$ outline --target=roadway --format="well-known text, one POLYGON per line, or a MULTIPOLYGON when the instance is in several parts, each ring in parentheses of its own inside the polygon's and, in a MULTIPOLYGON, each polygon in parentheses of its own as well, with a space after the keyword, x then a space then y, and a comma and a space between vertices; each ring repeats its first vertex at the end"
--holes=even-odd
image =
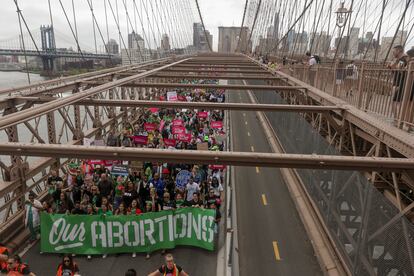
MULTIPOLYGON (((131 254, 109 255, 104 259, 100 256, 93 257, 92 260, 87 260, 86 257, 75 257, 75 260, 78 264, 80 268, 80 274, 83 276, 123 276, 128 268, 133 268, 137 271, 139 276, 144 276, 158 268, 164 263, 164 258, 159 251, 152 254, 149 260, 144 259, 146 254, 137 254, 136 258, 132 258, 131 254)), ((216 274, 217 258, 217 251, 212 252, 196 248, 188 247, 180 247, 167 252, 172 253, 177 264, 183 267, 184 270, 191 275, 211 276, 216 274)), ((38 276, 55 276, 58 264, 61 260, 60 256, 52 254, 39 254, 40 248, 40 243, 38 243, 33 247, 23 256, 23 260, 27 262, 34 273, 38 276)))
MULTIPOLYGON (((240 275, 279 275, 283 276, 296 275, 322 275, 321 269, 315 256, 314 251, 286 186, 283 180, 279 169, 252 167, 234 167, 235 171, 234 185, 236 193, 238 244, 240 275)), ((255 112, 231 111, 230 117, 231 121, 231 129, 233 146, 232 150, 237 151, 271 152, 263 130, 257 118, 255 112)), ((246 92, 234 91, 229 94, 229 102, 237 102, 250 103, 246 92)))

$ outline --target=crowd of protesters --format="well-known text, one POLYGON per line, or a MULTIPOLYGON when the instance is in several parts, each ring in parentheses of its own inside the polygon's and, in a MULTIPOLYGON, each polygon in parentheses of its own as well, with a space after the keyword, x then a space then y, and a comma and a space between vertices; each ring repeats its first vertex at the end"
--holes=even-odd
MULTIPOLYGON (((63 167, 63 172, 60 176, 57 170, 51 170, 47 181, 48 195, 43 202, 38 201, 34 192, 30 193, 26 206, 25 225, 30 230, 32 242, 38 239, 40 227, 40 213, 83 215, 139 215, 144 213, 188 207, 216 209, 216 223, 220 221, 220 206, 224 199, 224 174, 225 166, 211 165, 161 163, 133 161, 135 162, 99 160, 72 160, 63 167), (121 173, 113 170, 115 166, 127 169, 121 173), (180 178, 180 172, 184 173, 186 177, 180 178)), ((224 112, 220 110, 204 110, 165 108, 145 108, 136 121, 127 122, 118 129, 111 129, 107 134, 102 144, 113 147, 132 147, 187 150, 202 150, 219 151, 225 148, 224 112)), ((161 89, 153 91, 156 96, 155 100, 183 101, 225 102, 225 90, 211 89, 177 89, 170 91, 161 89)), ((72 256, 65 255, 61 265, 65 265, 66 261, 73 265, 72 256)), ((208 80, 201 83, 216 83, 216 80, 208 80)), ((145 257, 150 259, 150 251, 145 257)), ((135 253, 131 256, 136 257, 135 253)))

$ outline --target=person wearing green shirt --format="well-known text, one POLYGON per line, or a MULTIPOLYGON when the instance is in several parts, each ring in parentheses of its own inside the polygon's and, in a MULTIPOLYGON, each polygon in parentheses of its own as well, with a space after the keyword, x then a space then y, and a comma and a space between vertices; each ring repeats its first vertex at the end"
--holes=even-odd
POLYGON ((113 215, 113 213, 110 209, 109 211, 108 208, 106 205, 102 205, 100 209, 99 207, 98 214, 98 215, 102 215, 107 216, 113 215))
POLYGON ((116 181, 115 184, 115 193, 114 208, 117 209, 122 201, 122 197, 125 189, 124 180, 122 177, 123 176, 119 176, 116 181))

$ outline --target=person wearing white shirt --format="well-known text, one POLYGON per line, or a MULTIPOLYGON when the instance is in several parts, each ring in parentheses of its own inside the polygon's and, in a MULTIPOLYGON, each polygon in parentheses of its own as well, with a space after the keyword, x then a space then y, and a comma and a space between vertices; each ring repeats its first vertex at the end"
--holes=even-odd
POLYGON ((211 189, 215 192, 214 193, 215 196, 220 198, 220 200, 223 200, 224 193, 224 189, 221 183, 220 184, 218 178, 213 176, 210 188, 211 189))
POLYGON ((32 242, 36 240, 40 224, 40 212, 43 208, 41 202, 35 199, 35 195, 32 191, 31 193, 30 191, 29 198, 26 202, 25 211, 25 227, 29 228, 31 236, 30 239, 31 243, 32 242))
POLYGON ((193 198, 193 194, 199 192, 200 188, 199 189, 199 184, 195 182, 193 178, 190 178, 189 182, 187 183, 185 191, 186 193, 186 199, 188 202, 192 200, 193 198))

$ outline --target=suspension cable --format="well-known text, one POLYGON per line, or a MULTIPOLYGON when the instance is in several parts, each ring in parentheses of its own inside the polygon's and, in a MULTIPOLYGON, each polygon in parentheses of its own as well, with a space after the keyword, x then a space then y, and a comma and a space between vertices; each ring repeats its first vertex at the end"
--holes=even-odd
POLYGON ((195 0, 198 12, 201 22, 205 37, 206 40, 210 51, 212 52, 212 47, 209 40, 207 36, 207 34, 203 19, 200 9, 199 5, 198 0, 195 0))
POLYGON ((240 44, 242 32, 245 19, 247 7, 248 5, 248 0, 246 0, 245 3, 244 10, 243 14, 242 21, 240 29, 238 41, 236 49, 237 52, 237 48, 239 52, 241 52, 241 48, 240 44))

